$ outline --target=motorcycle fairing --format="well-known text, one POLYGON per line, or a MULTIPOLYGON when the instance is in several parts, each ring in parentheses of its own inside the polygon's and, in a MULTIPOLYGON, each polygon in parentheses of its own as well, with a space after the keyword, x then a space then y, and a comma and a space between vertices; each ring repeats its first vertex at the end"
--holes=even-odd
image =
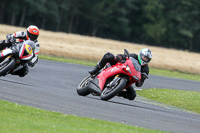
MULTIPOLYGON (((139 65, 137 60, 131 57, 130 56, 130 60, 128 60, 127 59, 126 64, 131 66, 129 66, 131 69, 131 76, 133 77, 134 76, 138 78, 139 81, 141 78, 141 66, 139 65)), ((135 79, 134 77, 133 79, 135 79)))
POLYGON ((131 85, 131 84, 136 82, 136 81, 141 79, 141 71, 140 73, 141 67, 137 65, 137 63, 134 58, 129 57, 131 58, 129 60, 128 58, 124 64, 120 63, 117 63, 117 64, 103 70, 102 71, 97 77, 97 78, 99 82, 99 86, 101 90, 103 90, 107 79, 111 77, 116 75, 121 74, 129 75, 129 77, 132 77, 128 80, 130 81, 129 84, 127 84, 125 88, 126 88, 131 85), (127 69, 126 71, 127 67, 129 67, 130 71, 130 73, 127 69))
POLYGON ((20 59, 23 60, 29 60, 33 55, 32 49, 31 46, 27 45, 28 44, 23 44, 20 49, 19 54, 20 59))
POLYGON ((1 52, 1 57, 4 57, 8 55, 13 53, 14 52, 10 49, 6 49, 1 52))
POLYGON ((103 90, 105 83, 108 78, 118 74, 120 73, 124 73, 126 72, 122 71, 123 70, 119 68, 122 67, 120 64, 115 64, 117 65, 114 65, 108 68, 103 70, 97 77, 97 78, 99 81, 99 86, 101 89, 102 90, 103 90))
POLYGON ((134 65, 135 70, 139 72, 141 72, 141 67, 138 63, 138 61, 131 57, 130 58, 131 60, 133 65, 134 65))
POLYGON ((95 78, 94 76, 94 79, 90 79, 89 83, 90 81, 90 83, 88 87, 90 92, 97 94, 95 95, 100 95, 101 93, 101 88, 99 88, 98 83, 99 85, 99 81, 96 76, 95 78))

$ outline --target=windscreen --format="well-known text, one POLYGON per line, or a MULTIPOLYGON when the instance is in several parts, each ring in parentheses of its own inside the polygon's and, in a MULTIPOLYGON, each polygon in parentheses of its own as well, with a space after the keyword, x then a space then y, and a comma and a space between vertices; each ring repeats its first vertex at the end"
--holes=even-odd
POLYGON ((131 57, 129 58, 131 59, 133 66, 134 66, 136 71, 140 72, 141 70, 141 66, 139 64, 137 60, 131 57))

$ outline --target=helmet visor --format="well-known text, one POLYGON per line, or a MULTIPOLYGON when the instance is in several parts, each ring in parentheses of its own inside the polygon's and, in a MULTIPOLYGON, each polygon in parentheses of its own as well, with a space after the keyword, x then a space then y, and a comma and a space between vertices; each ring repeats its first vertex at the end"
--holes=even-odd
POLYGON ((142 65, 148 64, 151 60, 151 58, 148 58, 150 57, 143 55, 145 54, 140 53, 141 62, 141 66, 142 65))
POLYGON ((149 63, 151 60, 152 59, 147 56, 143 55, 141 56, 143 57, 141 57, 144 63, 145 64, 149 63))
POLYGON ((30 34, 32 33, 27 32, 28 34, 28 38, 29 36, 30 40, 35 41, 33 40, 37 40, 38 36, 39 35, 30 34))
POLYGON ((142 58, 142 60, 148 63, 148 61, 149 63, 151 59, 148 57, 143 55, 142 58))

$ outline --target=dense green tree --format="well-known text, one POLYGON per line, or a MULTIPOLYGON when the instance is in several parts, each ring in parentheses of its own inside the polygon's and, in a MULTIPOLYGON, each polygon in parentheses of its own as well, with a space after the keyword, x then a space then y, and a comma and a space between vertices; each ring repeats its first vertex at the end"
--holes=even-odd
MULTIPOLYGON (((164 15, 168 19, 166 20, 167 24, 167 32, 166 34, 168 38, 164 43, 168 46, 175 47, 179 49, 185 49, 194 50, 194 47, 196 38, 200 38, 199 37, 198 33, 200 32, 200 20, 198 16, 200 15, 199 11, 200 7, 200 1, 196 0, 192 0, 188 1, 189 0, 175 1, 170 0, 172 1, 165 0, 164 3, 165 5, 166 3, 165 10, 166 10, 164 15)), ((199 46, 198 50, 200 48, 199 46)))
POLYGON ((81 0, 14 0, 0 0, 0 23, 18 26, 22 26, 26 27, 32 24, 36 25, 40 28, 47 30, 58 31, 94 36, 132 42, 143 43, 165 47, 175 48, 199 52, 200 50, 199 40, 200 34, 200 0, 176 0, 178 1, 170 0, 114 0, 110 1, 106 0, 89 0, 85 1, 81 0))
POLYGON ((116 1, 112 1, 112 10, 110 10, 110 13, 102 23, 104 23, 104 25, 101 29, 101 31, 98 35, 106 38, 110 38, 118 40, 128 40, 130 35, 131 30, 130 25, 130 20, 128 15, 130 14, 130 10, 132 6, 133 3, 131 2, 134 0, 114 0, 116 1), (116 17, 117 16, 119 17, 116 17))
POLYGON ((147 42, 154 43, 158 46, 163 39, 163 35, 164 36, 166 31, 165 22, 165 18, 163 16, 163 9, 164 7, 161 2, 154 0, 147 0, 147 2, 143 7, 142 5, 144 19, 142 20, 146 22, 145 24, 144 22, 142 27, 144 31, 144 38, 147 42))

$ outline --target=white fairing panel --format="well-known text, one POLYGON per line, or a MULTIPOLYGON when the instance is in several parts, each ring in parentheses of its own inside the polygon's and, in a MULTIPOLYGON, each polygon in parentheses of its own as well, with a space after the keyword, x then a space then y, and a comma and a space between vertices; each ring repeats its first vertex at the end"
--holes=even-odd
POLYGON ((12 50, 8 48, 4 50, 1 52, 1 55, 2 57, 7 56, 7 55, 12 53, 12 50))
POLYGON ((33 56, 33 51, 30 55, 24 56, 23 56, 25 49, 25 42, 21 47, 19 52, 19 56, 21 60, 28 60, 32 58, 33 56))

